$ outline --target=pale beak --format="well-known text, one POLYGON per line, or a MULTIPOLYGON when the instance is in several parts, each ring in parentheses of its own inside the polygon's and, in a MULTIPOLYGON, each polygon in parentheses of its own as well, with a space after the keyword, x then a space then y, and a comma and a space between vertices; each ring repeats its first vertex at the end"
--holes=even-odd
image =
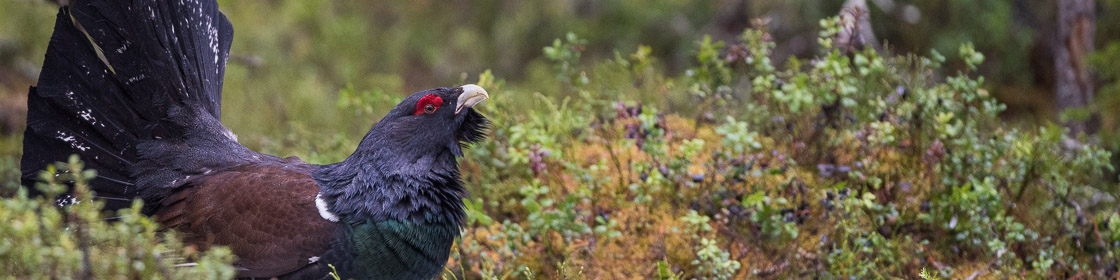
POLYGON ((456 115, 463 109, 472 107, 480 103, 488 98, 488 93, 481 87, 473 84, 462 85, 463 93, 458 98, 455 113, 456 115))

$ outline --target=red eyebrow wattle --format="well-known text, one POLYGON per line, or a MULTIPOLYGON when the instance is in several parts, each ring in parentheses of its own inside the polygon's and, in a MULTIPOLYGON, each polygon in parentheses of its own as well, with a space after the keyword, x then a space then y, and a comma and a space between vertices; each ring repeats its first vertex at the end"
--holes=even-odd
POLYGON ((415 115, 419 115, 424 113, 424 107, 428 105, 433 105, 435 109, 439 109, 443 102, 442 98, 432 94, 428 94, 422 98, 417 102, 416 107, 413 114, 415 115))

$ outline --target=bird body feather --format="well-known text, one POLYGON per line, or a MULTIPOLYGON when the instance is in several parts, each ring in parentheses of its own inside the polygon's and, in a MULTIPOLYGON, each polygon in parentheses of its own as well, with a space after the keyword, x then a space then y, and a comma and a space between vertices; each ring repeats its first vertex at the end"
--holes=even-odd
POLYGON ((458 161, 463 146, 481 140, 488 120, 471 108, 489 96, 478 86, 432 89, 413 93, 373 126, 350 157, 336 164, 312 165, 294 157, 281 158, 252 151, 239 144, 232 132, 220 123, 221 81, 232 38, 232 28, 213 1, 131 1, 92 0, 61 7, 38 85, 29 89, 29 113, 21 168, 24 185, 33 185, 37 173, 49 164, 77 153, 99 175, 90 183, 100 198, 108 199, 107 210, 128 207, 130 199, 143 199, 146 211, 166 227, 183 232, 186 241, 204 248, 215 245, 228 246, 236 255, 241 277, 277 277, 283 279, 324 279, 333 264, 344 279, 429 279, 440 274, 465 216, 461 199, 467 194, 459 178, 458 161))

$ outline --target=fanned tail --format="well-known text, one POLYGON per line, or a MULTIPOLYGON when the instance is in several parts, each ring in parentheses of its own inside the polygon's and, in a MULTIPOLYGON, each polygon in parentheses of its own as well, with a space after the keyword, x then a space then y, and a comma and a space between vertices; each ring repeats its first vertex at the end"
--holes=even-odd
POLYGON ((72 154, 78 154, 88 167, 98 171, 98 177, 90 183, 100 197, 108 198, 107 208, 114 209, 128 206, 128 201, 137 197, 148 199, 164 195, 192 175, 254 155, 236 142, 232 135, 219 121, 222 80, 232 37, 232 27, 213 1, 81 1, 60 9, 37 86, 29 89, 27 126, 21 168, 23 185, 30 186, 37 180, 37 173, 53 162, 64 161, 72 154), (208 153, 198 146, 216 149, 208 153))

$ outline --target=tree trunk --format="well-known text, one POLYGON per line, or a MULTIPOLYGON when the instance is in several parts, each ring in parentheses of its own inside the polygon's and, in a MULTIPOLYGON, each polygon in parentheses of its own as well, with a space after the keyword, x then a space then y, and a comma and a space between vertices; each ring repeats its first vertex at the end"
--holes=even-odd
MULTIPOLYGON (((1057 0, 1058 18, 1056 36, 1052 40, 1055 63, 1056 85, 1055 83, 1056 112, 1060 114, 1067 109, 1083 108, 1091 102, 1093 94, 1092 79, 1087 62, 1088 56, 1093 50, 1093 36, 1095 27, 1094 0, 1057 0)), ((1076 135, 1087 130, 1084 120, 1071 120, 1063 124, 1070 129, 1071 135, 1076 135)))

